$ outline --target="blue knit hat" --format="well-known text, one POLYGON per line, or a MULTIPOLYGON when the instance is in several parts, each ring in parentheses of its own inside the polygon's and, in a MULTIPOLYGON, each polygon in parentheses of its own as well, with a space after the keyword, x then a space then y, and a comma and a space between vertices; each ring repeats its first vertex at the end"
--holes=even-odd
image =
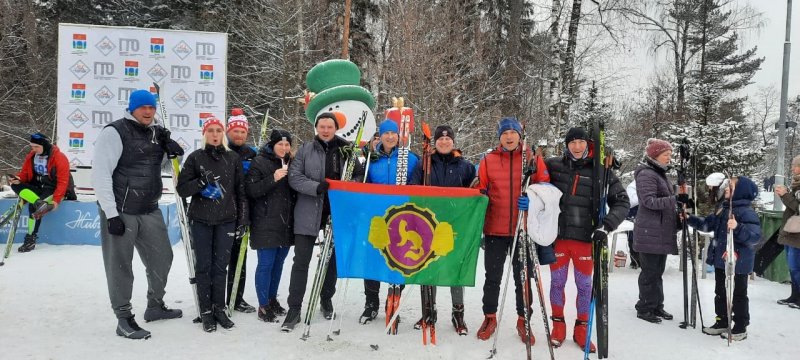
POLYGON ((520 124, 515 117, 507 117, 501 119, 498 125, 497 135, 498 139, 505 131, 509 130, 513 130, 517 132, 522 137, 522 129, 520 124))
POLYGON ((379 126, 379 134, 382 135, 387 132, 390 131, 397 133, 399 132, 398 126, 393 120, 385 119, 379 126))
POLYGON ((128 109, 129 112, 132 113, 138 108, 142 106, 147 106, 147 105, 155 107, 157 106, 156 99, 154 95, 150 91, 146 90, 136 90, 130 94, 128 109))

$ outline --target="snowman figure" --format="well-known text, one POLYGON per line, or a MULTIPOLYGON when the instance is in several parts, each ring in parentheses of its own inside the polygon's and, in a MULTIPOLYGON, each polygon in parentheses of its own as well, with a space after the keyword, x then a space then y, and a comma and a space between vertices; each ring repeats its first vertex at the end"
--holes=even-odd
POLYGON ((361 73, 357 66, 348 60, 335 59, 316 64, 308 73, 306 77, 306 84, 308 88, 305 95, 305 114, 310 123, 314 124, 317 116, 325 112, 335 113, 338 126, 336 134, 349 141, 360 143, 370 138, 377 128, 375 118, 372 109, 375 104, 375 99, 369 91, 359 85, 361 73), (357 126, 361 119, 365 119, 362 139, 355 139, 359 130, 357 126))

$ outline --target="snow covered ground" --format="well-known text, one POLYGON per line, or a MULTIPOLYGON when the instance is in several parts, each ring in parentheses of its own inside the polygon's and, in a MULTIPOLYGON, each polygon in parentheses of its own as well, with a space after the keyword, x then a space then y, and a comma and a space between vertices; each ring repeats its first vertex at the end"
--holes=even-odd
MULTIPOLYGON (((492 343, 478 340, 474 334, 482 320, 481 303, 483 275, 481 258, 476 287, 466 289, 466 318, 470 331, 469 337, 457 337, 450 324, 450 291, 439 291, 438 347, 422 347, 420 333, 411 327, 419 315, 419 292, 416 286, 403 293, 410 296, 401 313, 403 321, 397 337, 382 334, 383 315, 376 322, 365 326, 356 323, 363 306, 363 286, 361 280, 350 280, 344 307, 342 334, 326 342, 328 324, 318 315, 308 341, 300 340, 302 327, 290 334, 280 333, 278 324, 264 324, 253 314, 234 313, 236 328, 205 334, 199 325, 191 322, 195 314, 182 244, 173 247, 175 257, 165 299, 169 306, 182 309, 185 315, 182 319, 149 323, 143 321, 146 287, 144 270, 138 258, 134 259, 136 279, 132 302, 140 325, 154 333, 147 341, 132 341, 116 336, 114 332, 116 321, 110 308, 100 249, 96 246, 55 246, 44 244, 28 255, 14 252, 0 272, 0 358, 5 359, 258 359, 396 359, 419 358, 446 359, 484 359, 492 343), (375 351, 370 345, 379 345, 375 351)), ((702 334, 699 329, 680 330, 678 323, 682 318, 681 282, 676 257, 670 257, 665 279, 666 310, 674 314, 676 319, 659 325, 647 323, 635 317, 634 305, 638 297, 636 269, 619 268, 610 274, 610 359, 748 359, 798 359, 800 355, 800 311, 776 304, 774 300, 788 296, 789 286, 758 278, 750 283, 751 324, 748 339, 728 347, 723 339, 702 334)), ((499 328, 498 359, 519 359, 525 357, 525 348, 515 333, 513 289, 509 289, 505 315, 499 328)), ((570 340, 574 318, 574 284, 568 283, 567 306, 568 342, 555 352, 557 359, 582 359, 582 351, 570 340)), ((699 282, 706 324, 713 320, 713 276, 699 282)), ((533 319, 537 341, 533 349, 535 359, 549 358, 539 311, 536 307, 533 319)), ((245 298, 252 304, 257 304, 252 278, 256 263, 251 250, 245 298)), ((279 297, 284 305, 288 286, 288 273, 292 262, 291 253, 286 262, 279 297)), ((549 270, 544 268, 545 288, 549 289, 549 270)), ((345 289, 342 281, 338 291, 345 289)))

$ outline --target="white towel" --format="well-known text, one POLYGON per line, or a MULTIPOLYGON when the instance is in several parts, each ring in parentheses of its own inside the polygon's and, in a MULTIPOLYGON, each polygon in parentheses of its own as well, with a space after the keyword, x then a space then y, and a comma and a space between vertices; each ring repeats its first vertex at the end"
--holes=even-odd
POLYGON ((560 212, 560 207, 559 205, 562 192, 552 184, 548 183, 536 183, 528 186, 527 191, 530 202, 527 219, 528 230, 528 234, 534 242, 542 246, 549 246, 555 241, 558 231, 558 220, 560 212))

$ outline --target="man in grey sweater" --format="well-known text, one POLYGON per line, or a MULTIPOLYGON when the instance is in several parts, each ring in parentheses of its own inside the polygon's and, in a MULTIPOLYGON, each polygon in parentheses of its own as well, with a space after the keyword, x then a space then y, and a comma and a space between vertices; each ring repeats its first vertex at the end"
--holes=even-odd
POLYGON ((165 153, 171 157, 183 155, 183 149, 172 139, 168 130, 154 124, 156 105, 155 97, 147 90, 138 90, 131 93, 126 117, 113 122, 102 129, 95 143, 96 150, 94 154, 92 180, 98 202, 100 217, 102 251, 111 305, 118 320, 116 331, 117 335, 133 339, 148 339, 151 333, 140 328, 134 319, 131 302, 133 279, 132 263, 134 246, 145 266, 148 284, 148 302, 144 317, 145 321, 177 318, 182 316, 181 310, 167 308, 163 300, 166 283, 171 266, 173 255, 162 213, 158 206, 162 188, 160 165, 165 153))

